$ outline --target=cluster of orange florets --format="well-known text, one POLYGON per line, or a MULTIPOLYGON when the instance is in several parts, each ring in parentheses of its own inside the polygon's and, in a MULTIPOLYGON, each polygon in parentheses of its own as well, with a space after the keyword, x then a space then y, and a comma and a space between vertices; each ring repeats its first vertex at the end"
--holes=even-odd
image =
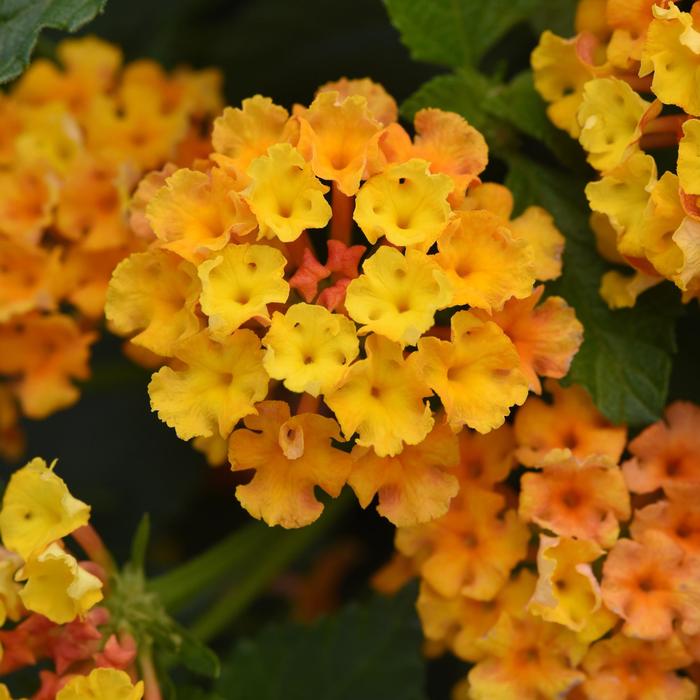
POLYGON ((212 115, 221 109, 219 72, 178 70, 168 75, 152 61, 138 61, 123 66, 120 50, 94 38, 63 41, 57 50, 60 67, 48 60, 36 60, 9 92, 0 95, 0 454, 15 458, 21 450, 21 436, 17 429, 18 404, 22 414, 38 419, 75 402, 80 394, 72 381, 87 379, 90 348, 102 318, 107 285, 116 263, 145 244, 129 226, 128 205, 131 194, 142 173, 170 162, 188 164, 211 149, 207 137, 212 115))
POLYGON ((394 590, 410 577, 420 575, 418 610, 431 656, 448 651, 474 665, 455 696, 480 700, 580 698, 590 700, 692 700, 698 689, 687 676, 700 656, 700 407, 680 402, 669 406, 665 420, 650 426, 627 445, 630 457, 618 467, 626 445, 627 429, 609 424, 579 387, 565 389, 551 382, 551 404, 533 396, 517 411, 514 422, 484 436, 464 432, 460 437, 459 492, 446 515, 429 524, 397 529, 395 559, 374 580, 379 589, 394 590))
POLYGON ((154 374, 149 389, 153 410, 186 441, 191 439, 216 463, 229 457, 233 470, 255 470, 250 483, 237 487, 236 497, 254 517, 287 527, 306 526, 323 510, 313 491, 316 486, 335 497, 348 482, 364 507, 378 495, 378 511, 399 526, 425 522, 444 514, 459 485, 450 468, 457 462, 459 434, 471 427, 483 433, 502 425, 512 406, 522 404, 530 389, 540 391, 539 376, 563 377, 581 341, 582 329, 571 308, 558 296, 541 301, 543 287, 534 284, 560 275, 563 238, 546 212, 534 206, 512 220, 513 198, 504 186, 481 183, 479 176, 487 164, 487 146, 481 135, 457 114, 429 108, 416 114, 414 138, 397 122, 396 104, 382 87, 368 80, 344 80, 321 87, 309 107, 295 106, 292 114, 261 95, 244 101, 240 108, 227 108, 214 124, 212 156, 194 167, 148 176, 140 186, 131 220, 152 237, 149 249, 126 258, 116 269, 108 291, 106 313, 112 328, 143 348, 164 358, 165 365, 154 374))
POLYGON ((591 220, 600 253, 612 263, 632 266, 634 275, 611 270, 602 279, 601 294, 612 308, 633 306, 639 294, 667 278, 681 288, 685 302, 700 296, 700 122, 700 101, 696 76, 700 67, 700 4, 696 2, 686 13, 672 0, 580 0, 578 8, 576 37, 567 40, 545 31, 532 57, 536 88, 549 104, 548 113, 553 122, 579 140, 601 178, 585 189, 594 214, 591 220), (659 177, 655 159, 646 151, 669 147, 677 149, 677 173, 669 169, 659 177))

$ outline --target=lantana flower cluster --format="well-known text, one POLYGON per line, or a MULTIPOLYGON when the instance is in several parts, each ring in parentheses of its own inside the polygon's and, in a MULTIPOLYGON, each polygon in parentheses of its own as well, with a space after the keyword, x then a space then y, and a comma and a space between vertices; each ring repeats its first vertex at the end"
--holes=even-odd
POLYGON ((593 214, 591 221, 600 254, 611 262, 633 268, 633 275, 611 270, 603 276, 600 293, 612 308, 633 307, 639 294, 667 278, 682 290, 684 302, 700 296, 700 101, 697 88, 697 73, 700 66, 700 4, 695 3, 685 12, 672 0, 579 0, 576 37, 567 40, 546 30, 532 56, 536 87, 548 104, 549 119, 581 142, 590 163, 600 174, 600 179, 587 185, 586 192, 593 214), (673 148, 673 166, 662 172, 650 151, 673 148))
POLYGON ((421 579, 417 607, 430 656, 449 651, 472 666, 467 677, 456 689, 455 697, 476 700, 538 700, 564 698, 592 700, 691 700, 697 697, 697 671, 700 653, 700 407, 681 401, 668 406, 665 417, 627 443, 627 428, 613 426, 597 411, 586 392, 577 386, 566 388, 550 382, 551 403, 533 396, 517 412, 514 421, 485 436, 466 431, 460 435, 459 492, 446 515, 428 524, 396 529, 396 557, 374 580, 378 588, 391 592, 415 574, 421 579))
POLYGON ((233 471, 245 471, 250 481, 236 487, 237 500, 256 518, 286 527, 304 526, 318 518, 323 508, 313 490, 318 487, 334 498, 348 482, 365 508, 378 496, 378 511, 398 526, 414 525, 444 515, 460 486, 452 468, 458 463, 460 434, 470 427, 484 434, 502 425, 512 406, 523 404, 529 390, 541 391, 539 376, 563 377, 580 344, 583 331, 572 310, 559 296, 542 299, 544 288, 535 284, 560 275, 563 238, 544 209, 532 207, 513 219, 513 197, 505 187, 479 180, 489 158, 484 137, 457 114, 428 108, 415 114, 413 137, 397 120, 396 101, 372 80, 343 80, 320 87, 309 107, 296 105, 291 113, 258 94, 214 120, 212 155, 191 167, 149 175, 140 185, 131 216, 151 242, 147 250, 133 254, 116 267, 107 295, 106 314, 112 329, 163 360, 148 386, 152 408, 184 440, 192 440, 215 464, 229 458, 233 471))
POLYGON ((128 220, 128 201, 142 173, 167 164, 171 171, 210 151, 208 134, 212 115, 221 110, 220 74, 212 69, 198 72, 181 69, 168 74, 152 61, 136 61, 123 66, 120 49, 91 37, 64 41, 56 47, 59 64, 38 58, 8 92, 0 94, 0 454, 15 460, 22 452, 22 438, 17 426, 18 414, 40 419, 77 401, 80 392, 73 382, 89 376, 89 354, 102 318, 107 284, 118 261, 147 244, 128 220))
MULTIPOLYGON (((0 676, 41 663, 38 673, 39 686, 31 700, 75 700, 87 698, 112 698, 122 700, 141 700, 145 684, 136 678, 136 644, 128 629, 115 629, 105 599, 109 597, 109 582, 113 564, 97 533, 89 523, 90 507, 72 495, 64 482, 44 460, 36 458, 12 475, 4 493, 0 520, 0 676), (68 548, 66 538, 70 536, 89 558, 85 561, 79 560, 68 548)), ((11 700, 7 687, 0 683, 0 699, 11 700)))

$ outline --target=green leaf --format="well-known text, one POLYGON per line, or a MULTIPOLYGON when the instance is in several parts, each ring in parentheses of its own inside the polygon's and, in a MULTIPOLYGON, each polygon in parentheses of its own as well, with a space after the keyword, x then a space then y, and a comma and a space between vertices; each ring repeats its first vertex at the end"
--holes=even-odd
POLYGON ((449 67, 460 67, 476 64, 488 49, 492 46, 511 28, 538 10, 543 0, 383 0, 391 19, 414 59, 449 67))
POLYGON ((609 266, 596 253, 593 235, 588 226, 589 212, 583 191, 584 182, 573 179, 568 174, 519 157, 511 160, 511 167, 506 184, 513 192, 519 209, 532 204, 541 205, 551 213, 567 239, 564 257, 564 272, 562 278, 548 287, 550 292, 564 297, 575 309, 578 317, 584 326, 584 342, 572 365, 567 381, 583 385, 590 393, 599 409, 613 422, 640 426, 658 419, 665 405, 675 344, 674 330, 676 317, 680 312, 679 295, 668 285, 642 295, 634 309, 611 311, 599 296, 600 277, 609 266))
POLYGON ((77 30, 104 10, 107 0, 0 0, 0 83, 8 81, 18 76, 26 67, 41 30, 45 28, 49 28, 73 32, 77 30))
POLYGON ((561 36, 568 37, 575 35, 574 21, 578 4, 578 0, 543 0, 540 7, 540 11, 534 13, 528 18, 531 25, 538 36, 547 29, 561 36))
POLYGON ((211 678, 218 678, 220 671, 220 663, 217 655, 208 647, 186 629, 169 618, 162 623, 153 621, 148 630, 160 657, 167 665, 171 661, 183 666, 193 673, 211 678))
POLYGON ((365 700, 425 700, 424 683, 424 665, 421 655, 422 636, 415 612, 416 586, 410 585, 393 598, 376 598, 364 606, 351 605, 336 614, 307 627, 291 623, 267 628, 257 638, 239 642, 226 662, 216 690, 229 700, 365 700))
POLYGON ((544 102, 534 87, 532 72, 528 70, 517 75, 510 83, 504 85, 494 84, 486 93, 482 109, 490 115, 504 121, 523 134, 543 143, 563 163, 581 172, 586 169, 585 158, 577 142, 553 125, 546 114, 544 102))

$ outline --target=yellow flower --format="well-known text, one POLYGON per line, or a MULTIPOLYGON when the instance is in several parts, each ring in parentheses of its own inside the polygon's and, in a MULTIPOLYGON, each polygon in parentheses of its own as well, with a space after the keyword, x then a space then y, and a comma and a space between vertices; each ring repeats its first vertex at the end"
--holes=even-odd
POLYGON ((565 241, 564 237, 557 228, 551 215, 545 210, 537 206, 530 206, 521 215, 508 223, 508 227, 514 238, 527 241, 532 249, 534 258, 534 271, 535 279, 544 281, 558 278, 561 274, 562 264, 562 257, 565 241))
POLYGON ((631 275, 627 275, 616 270, 610 270, 601 277, 600 295, 611 309, 633 308, 640 294, 663 281, 663 278, 657 275, 648 275, 637 270, 631 275))
POLYGON ((468 305, 489 311, 499 310, 509 297, 524 298, 531 294, 535 278, 534 251, 527 241, 513 236, 501 218, 487 211, 458 212, 456 217, 448 226, 438 241, 438 253, 436 259, 446 273, 454 288, 454 304, 468 305))
MULTIPOLYGON (((16 571, 21 567, 22 561, 21 557, 5 551, 0 550, 0 584, 0 627, 2 627, 8 619, 15 622, 19 620, 23 612, 23 606, 19 594, 21 587, 15 580, 16 571)), ((0 660, 2 653, 0 648, 0 660)))
POLYGON ((268 377, 262 364, 263 354, 259 339, 252 331, 239 329, 221 343, 215 342, 202 332, 182 342, 173 355, 185 365, 181 370, 164 367, 153 375, 149 388, 152 408, 166 424, 175 429, 179 437, 184 440, 199 436, 208 437, 217 432, 226 439, 238 420, 256 411, 254 404, 267 395, 268 377))
POLYGON ((241 173, 245 173, 253 160, 265 154, 270 146, 282 142, 289 142, 294 135, 294 128, 289 121, 289 115, 286 109, 273 103, 272 99, 259 95, 243 100, 241 108, 227 107, 214 122, 212 141, 215 151, 229 158, 241 173))
POLYGON ((700 33, 694 28, 692 15, 679 9, 674 3, 667 8, 653 7, 654 18, 649 26, 642 54, 639 75, 646 76, 653 72, 652 91, 663 103, 676 105, 693 115, 700 115, 700 99, 697 88, 697 72, 700 67, 700 33))
POLYGON ((341 101, 339 92, 325 91, 317 94, 311 105, 298 116, 300 128, 298 149, 310 164, 316 176, 324 180, 333 180, 342 194, 352 196, 356 194, 372 149, 376 149, 376 142, 381 129, 380 123, 374 119, 369 110, 367 99, 361 95, 351 95, 341 101))
POLYGON ((360 334, 375 332, 403 345, 415 345, 419 337, 433 325, 435 311, 450 305, 452 301, 452 287, 446 275, 432 257, 416 250, 407 250, 405 255, 391 246, 381 246, 374 255, 365 260, 362 274, 350 283, 346 292, 345 305, 350 316, 358 323, 363 324, 360 334))
POLYGON ((71 495, 64 481, 40 458, 35 458, 12 475, 5 491, 0 516, 0 533, 5 547, 19 554, 25 561, 37 554, 49 544, 67 535, 88 522, 90 514, 90 507, 71 495))
POLYGON ((5 684, 0 684, 0 700, 12 700, 11 696, 7 687, 5 684))
POLYGON ((618 248, 621 254, 636 257, 644 257, 643 237, 646 220, 646 210, 651 190, 656 181, 657 172, 654 159, 645 153, 637 152, 598 181, 589 183, 585 190, 592 210, 607 215, 618 234, 618 248))
POLYGON ((56 694, 56 700, 142 700, 144 689, 144 681, 139 681, 134 685, 126 672, 111 668, 95 668, 88 676, 74 675, 63 688, 56 694))
POLYGON ((458 440, 446 424, 440 424, 433 429, 420 444, 405 446, 401 453, 392 457, 380 457, 371 449, 356 446, 353 450, 353 467, 348 481, 363 508, 368 507, 376 495, 378 499, 377 511, 398 527, 412 526, 438 518, 447 512, 450 502, 459 490, 459 483, 449 469, 457 465, 459 458, 458 440))
POLYGON ((214 339, 223 339, 251 318, 269 318, 267 305, 271 303, 284 303, 289 295, 289 284, 284 280, 285 256, 278 250, 268 245, 232 244, 225 247, 222 253, 200 264, 197 270, 203 287, 200 299, 202 311, 209 317, 209 331, 214 339))
POLYGON ((60 545, 54 542, 37 556, 29 559, 17 575, 18 580, 27 580, 19 595, 28 610, 41 614, 57 624, 64 624, 84 615, 103 598, 101 580, 80 566, 74 557, 62 549, 60 545))
POLYGON ((331 207, 323 196, 330 189, 321 183, 314 175, 311 169, 297 149, 287 143, 280 143, 270 147, 266 155, 260 156, 249 165, 247 173, 251 181, 249 185, 241 194, 257 218, 259 226, 258 238, 277 238, 284 242, 295 241, 307 228, 324 228, 332 216, 331 207))
POLYGON ((285 387, 291 391, 308 393, 314 396, 332 391, 344 376, 350 363, 357 357, 359 346, 354 324, 344 315, 333 313, 318 305, 299 303, 289 307, 285 314, 275 312, 269 329, 263 340, 266 351, 263 364, 271 378, 283 380, 285 387))
POLYGON ((166 183, 155 195, 148 205, 146 211, 147 220, 165 248, 196 264, 213 251, 221 250, 230 240, 232 236, 242 237, 254 230, 256 222, 248 207, 235 190, 236 182, 220 168, 213 168, 209 174, 184 168, 177 171, 167 178, 166 183))
POLYGON ((113 331, 122 335, 128 335, 139 331, 130 341, 159 355, 171 356, 178 342, 195 334, 200 328, 200 321, 195 310, 200 290, 195 267, 190 263, 167 251, 155 249, 140 253, 136 253, 123 260, 114 270, 106 295, 105 314, 113 331))
POLYGON ((541 534, 537 562, 539 577, 535 591, 527 606, 529 611, 547 621, 561 624, 576 632, 582 641, 590 642, 601 637, 614 626, 618 617, 603 606, 599 584, 592 571, 591 564, 604 555, 604 551, 594 541, 554 537, 541 534))
POLYGON ((323 505, 315 498, 314 489, 317 485, 331 496, 337 497, 346 481, 350 468, 350 456, 332 446, 332 441, 340 438, 338 426, 333 419, 305 412, 290 418, 289 404, 279 401, 266 401, 258 405, 257 415, 244 418, 246 429, 235 430, 229 441, 229 457, 233 471, 255 469, 255 474, 249 483, 237 487, 236 496, 244 508, 255 518, 262 519, 269 525, 280 525, 286 528, 302 527, 316 520, 323 510, 323 505))
POLYGON ((568 40, 558 36, 547 30, 541 35, 539 44, 531 55, 531 63, 534 73, 534 83, 537 90, 548 104, 547 113, 551 121, 559 128, 567 131, 573 138, 577 138, 579 130, 576 114, 582 98, 584 84, 593 77, 593 72, 581 59, 578 54, 575 39, 568 40))
POLYGON ((403 356, 401 346, 381 336, 374 334, 367 337, 365 348, 367 358, 354 363, 336 389, 325 397, 325 401, 334 412, 347 439, 358 431, 357 445, 372 447, 379 456, 392 456, 400 453, 405 444, 414 445, 423 441, 434 423, 430 407, 422 400, 430 394, 430 390, 403 356))
POLYGON ((528 383, 520 367, 520 357, 512 342, 495 323, 481 321, 472 313, 465 311, 453 315, 451 322, 451 342, 431 337, 420 338, 417 351, 410 359, 428 384, 439 396, 445 408, 449 423, 455 430, 465 425, 484 433, 501 426, 512 405, 524 403, 528 390, 528 383))
POLYGON ((700 195, 700 119, 690 119, 683 124, 683 136, 679 143, 677 170, 681 186, 684 192, 690 194, 700 195))
MULTIPOLYGON (((641 119, 652 105, 641 98, 625 81, 615 78, 599 78, 586 83, 583 90, 583 98, 577 116, 580 127, 579 141, 588 154, 588 162, 599 171, 608 171, 619 165, 637 148, 636 144, 641 136, 641 119)), ((656 113, 660 112, 660 105, 657 106, 656 113)))
POLYGON ((405 163, 388 166, 383 172, 372 177, 364 183, 357 195, 354 218, 370 243, 374 243, 383 235, 391 243, 398 246, 420 246, 425 251, 435 242, 447 223, 451 210, 447 198, 453 188, 452 180, 448 175, 431 173, 428 161, 413 159, 405 163))

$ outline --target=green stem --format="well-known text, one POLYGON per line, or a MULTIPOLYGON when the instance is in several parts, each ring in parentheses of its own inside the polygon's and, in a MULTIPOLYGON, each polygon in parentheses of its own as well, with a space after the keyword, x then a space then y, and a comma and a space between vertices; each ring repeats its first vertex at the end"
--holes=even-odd
POLYGON ((211 640, 228 627, 249 604, 293 561, 309 546, 331 528, 347 510, 351 500, 345 495, 328 505, 321 519, 312 525, 293 531, 274 530, 276 536, 271 545, 260 551, 255 566, 251 567, 245 575, 195 621, 191 628, 192 632, 204 642, 211 640))
POLYGON ((262 549, 266 549, 275 532, 263 524, 253 523, 236 531, 201 554, 175 569, 149 581, 148 588, 156 593, 165 607, 172 611, 209 587, 219 583, 234 572, 241 570, 262 549))

